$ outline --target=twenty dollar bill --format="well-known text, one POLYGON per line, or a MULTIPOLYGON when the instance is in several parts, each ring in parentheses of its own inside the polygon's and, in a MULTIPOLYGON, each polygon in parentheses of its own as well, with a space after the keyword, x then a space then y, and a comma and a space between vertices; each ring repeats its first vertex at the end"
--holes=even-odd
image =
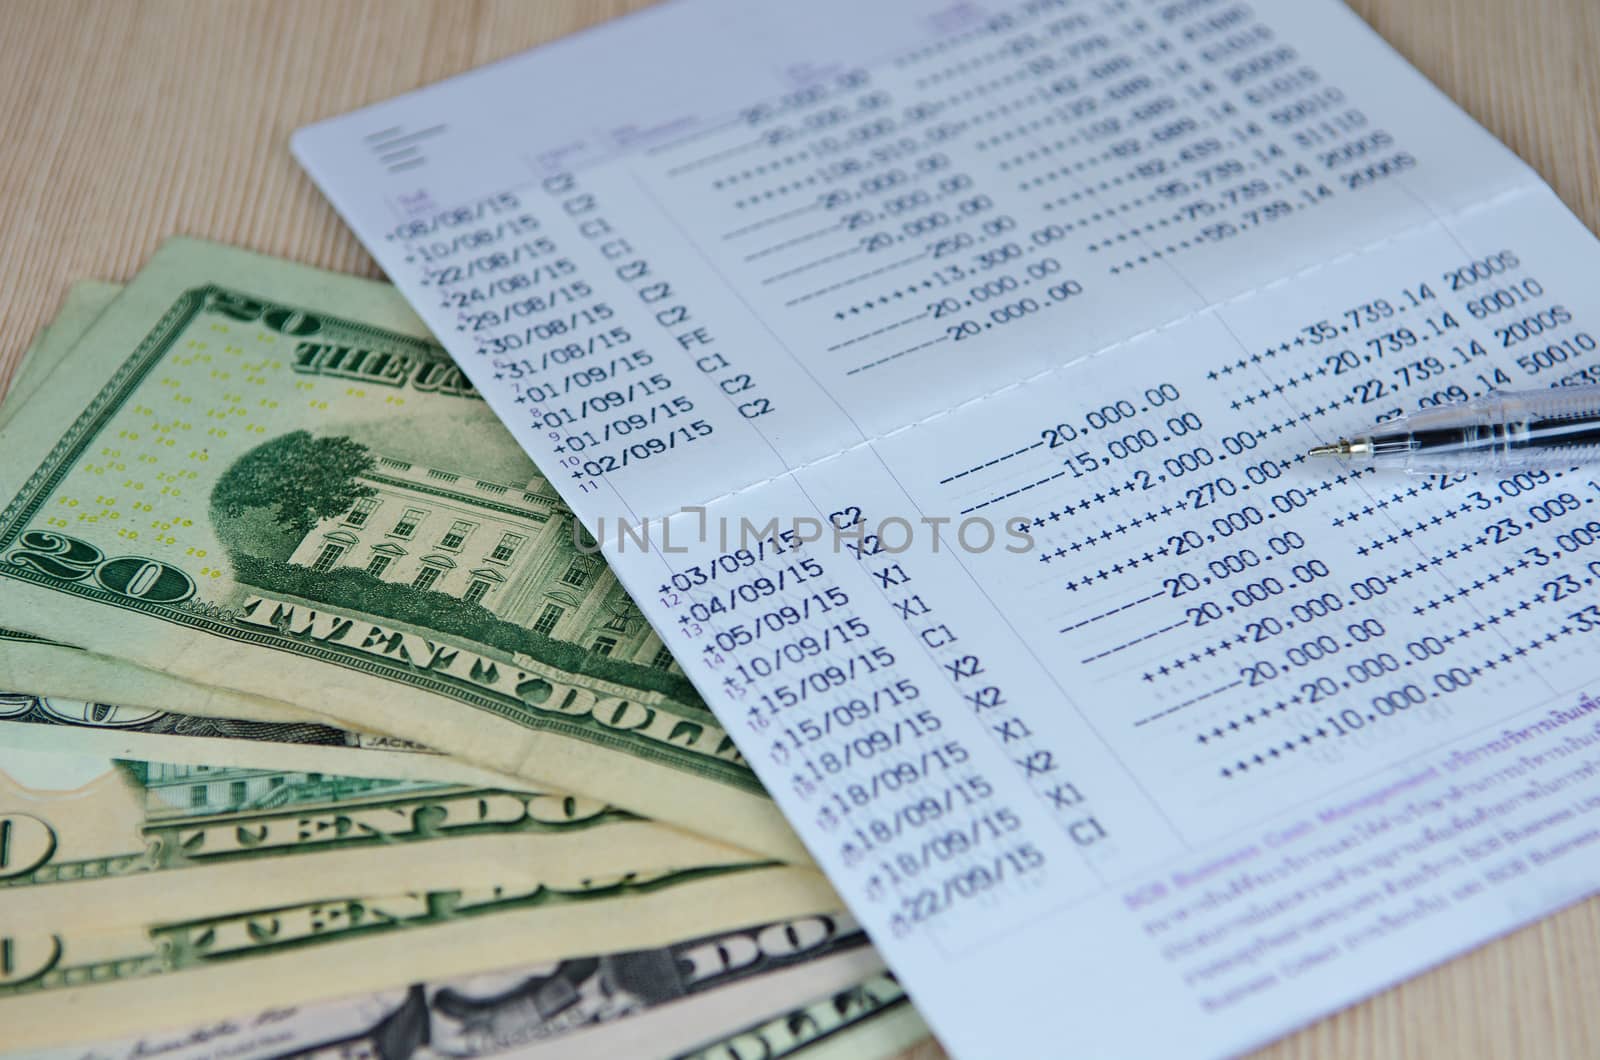
POLYGON ((192 682, 291 703, 323 704, 353 728, 390 732, 550 787, 579 792, 759 851, 798 861, 804 852, 718 723, 673 664, 669 652, 598 556, 586 554, 569 510, 391 288, 203 243, 176 239, 107 307, 52 378, 0 434, 8 458, 0 475, 0 624, 192 682))
POLYGON ((106 759, 96 755, 47 753, 0 746, 0 906, 8 923, 61 925, 76 932, 160 921, 177 909, 186 917, 221 915, 236 909, 302 902, 364 891, 379 883, 393 892, 434 889, 485 880, 516 887, 534 881, 569 890, 620 873, 750 864, 752 855, 576 796, 415 780, 347 776, 302 770, 106 759))

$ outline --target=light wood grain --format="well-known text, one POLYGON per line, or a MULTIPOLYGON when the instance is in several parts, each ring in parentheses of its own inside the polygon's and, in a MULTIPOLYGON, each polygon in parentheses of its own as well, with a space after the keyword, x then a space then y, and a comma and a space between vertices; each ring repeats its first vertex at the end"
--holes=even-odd
MULTIPOLYGON (((229 3, 170 0, 9 0, 0 11, 0 390, 31 337, 54 313, 70 282, 83 277, 126 280, 168 234, 196 234, 335 269, 377 276, 374 264, 289 156, 288 135, 299 126, 519 51, 644 4, 627 0, 285 0, 229 3)), ((1353 6, 1404 55, 1543 174, 1592 229, 1600 225, 1600 1, 1586 0, 1353 0, 1353 6)), ((1346 1057, 1477 1058, 1600 1057, 1600 904, 1600 898, 1573 907, 1328 1019, 1259 1053, 1274 1060, 1346 1057)), ((941 1055, 931 1043, 906 1054, 924 1060, 941 1055)))

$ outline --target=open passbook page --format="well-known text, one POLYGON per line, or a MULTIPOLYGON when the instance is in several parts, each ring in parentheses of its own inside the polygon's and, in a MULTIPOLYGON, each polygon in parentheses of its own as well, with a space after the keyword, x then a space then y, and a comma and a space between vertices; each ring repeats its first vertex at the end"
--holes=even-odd
MULTIPOLYGON (((1306 448, 1386 417, 1492 390, 1586 381, 1600 372, 1600 247, 1540 180, 1331 0, 748 4, 681 0, 298 133, 296 153, 586 526, 943 1039, 957 1055, 1210 1056, 1244 1049, 1589 893, 1600 878, 1600 711, 1585 693, 1600 683, 1600 481, 1584 471, 1447 479, 1398 477, 1307 463, 1306 448)), ((307 346, 298 370, 386 384, 401 376, 353 348, 307 346)))

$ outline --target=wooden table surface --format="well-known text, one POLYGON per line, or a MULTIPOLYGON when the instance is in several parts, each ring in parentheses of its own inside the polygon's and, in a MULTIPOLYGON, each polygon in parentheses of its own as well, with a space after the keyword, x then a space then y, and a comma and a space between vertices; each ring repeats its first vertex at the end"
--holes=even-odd
MULTIPOLYGON (((508 55, 642 5, 624 0, 284 0, 224 3, 194 0, 7 0, 0 11, 0 391, 32 336, 53 315, 70 282, 82 278, 125 280, 172 233, 204 236, 333 269, 378 276, 376 266, 288 154, 288 135, 299 126, 508 55)), ((1600 227, 1600 0, 1353 0, 1358 12, 1471 114, 1532 164, 1592 229, 1600 227)), ((1279 1042, 1259 1057, 1554 1058, 1600 1055, 1600 907, 1599 897, 1530 926, 1279 1042)), ((910 1053, 922 1060, 941 1055, 931 1042, 910 1053)))

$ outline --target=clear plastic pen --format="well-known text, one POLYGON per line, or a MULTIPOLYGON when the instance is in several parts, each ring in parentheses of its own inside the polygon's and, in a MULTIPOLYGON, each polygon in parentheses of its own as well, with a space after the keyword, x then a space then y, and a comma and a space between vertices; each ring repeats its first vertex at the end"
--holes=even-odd
POLYGON ((1343 458, 1353 463, 1417 473, 1495 472, 1539 468, 1563 468, 1600 461, 1600 386, 1514 392, 1494 392, 1474 400, 1435 407, 1380 424, 1370 433, 1311 448, 1311 456, 1343 458))

